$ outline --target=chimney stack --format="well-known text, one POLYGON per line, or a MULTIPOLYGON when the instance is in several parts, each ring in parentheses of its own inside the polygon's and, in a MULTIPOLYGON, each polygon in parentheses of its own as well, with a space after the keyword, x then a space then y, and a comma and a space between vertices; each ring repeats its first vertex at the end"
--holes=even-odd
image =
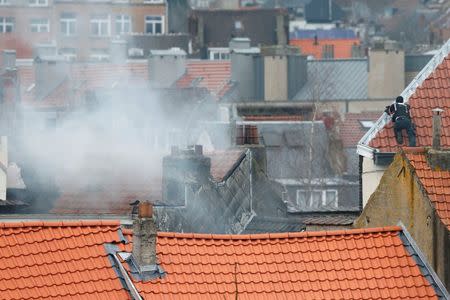
POLYGON ((138 218, 134 220, 133 225, 133 247, 132 252, 135 259, 141 269, 144 266, 155 265, 157 264, 156 247, 156 241, 157 231, 153 216, 153 206, 148 202, 143 202, 139 204, 138 211, 138 218))
POLYGON ((440 150, 441 144, 440 145, 441 127, 441 116, 444 111, 445 110, 438 108, 436 108, 432 110, 433 114, 432 133, 432 148, 435 150, 440 150))
POLYGON ((126 62, 128 56, 127 49, 127 41, 123 40, 112 40, 110 46, 110 58, 112 63, 121 64, 127 63, 126 62))
POLYGON ((11 70, 16 68, 16 52, 15 50, 11 50, 5 49, 4 51, 3 49, 2 60, 2 67, 1 69, 2 71, 11 70))

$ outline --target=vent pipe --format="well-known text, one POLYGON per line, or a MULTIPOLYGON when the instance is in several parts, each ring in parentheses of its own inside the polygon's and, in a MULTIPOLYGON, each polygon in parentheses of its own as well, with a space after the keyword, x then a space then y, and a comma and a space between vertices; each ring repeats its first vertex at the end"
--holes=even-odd
POLYGON ((440 150, 441 146, 440 138, 441 136, 441 125, 442 119, 441 121, 441 116, 444 111, 445 110, 438 108, 436 108, 432 110, 433 114, 432 129, 432 148, 435 150, 440 150))

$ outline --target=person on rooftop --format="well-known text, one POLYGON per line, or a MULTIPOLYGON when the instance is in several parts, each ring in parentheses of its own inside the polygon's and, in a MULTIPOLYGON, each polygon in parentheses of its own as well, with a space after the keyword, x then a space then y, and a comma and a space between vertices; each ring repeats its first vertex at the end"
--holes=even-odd
POLYGON ((408 135, 409 147, 416 147, 416 137, 413 124, 411 119, 410 112, 410 106, 404 102, 403 96, 398 96, 394 104, 387 106, 385 112, 390 115, 392 115, 392 120, 394 123, 394 132, 396 140, 399 144, 403 144, 402 130, 405 129, 408 135))

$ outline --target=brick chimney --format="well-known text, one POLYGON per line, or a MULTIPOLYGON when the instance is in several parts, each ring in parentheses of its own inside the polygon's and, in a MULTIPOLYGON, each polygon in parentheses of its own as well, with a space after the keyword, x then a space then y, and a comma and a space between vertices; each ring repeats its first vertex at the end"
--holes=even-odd
POLYGON ((140 267, 152 265, 157 265, 156 246, 156 242, 157 230, 155 222, 153 216, 153 209, 152 205, 148 202, 143 202, 139 204, 138 211, 138 217, 134 220, 133 225, 133 247, 132 252, 133 256, 140 267))
POLYGON ((441 146, 440 142, 441 132, 441 115, 445 111, 439 108, 436 108, 432 110, 433 114, 432 129, 432 148, 436 150, 440 150, 441 146))

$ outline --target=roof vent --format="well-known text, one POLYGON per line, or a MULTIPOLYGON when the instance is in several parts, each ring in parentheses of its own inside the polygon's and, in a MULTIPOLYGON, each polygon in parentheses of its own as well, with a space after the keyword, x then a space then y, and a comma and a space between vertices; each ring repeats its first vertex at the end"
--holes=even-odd
POLYGON ((441 130, 441 116, 444 111, 445 110, 438 108, 436 108, 432 110, 433 114, 432 129, 432 148, 436 150, 439 150, 441 146, 440 144, 441 130))

